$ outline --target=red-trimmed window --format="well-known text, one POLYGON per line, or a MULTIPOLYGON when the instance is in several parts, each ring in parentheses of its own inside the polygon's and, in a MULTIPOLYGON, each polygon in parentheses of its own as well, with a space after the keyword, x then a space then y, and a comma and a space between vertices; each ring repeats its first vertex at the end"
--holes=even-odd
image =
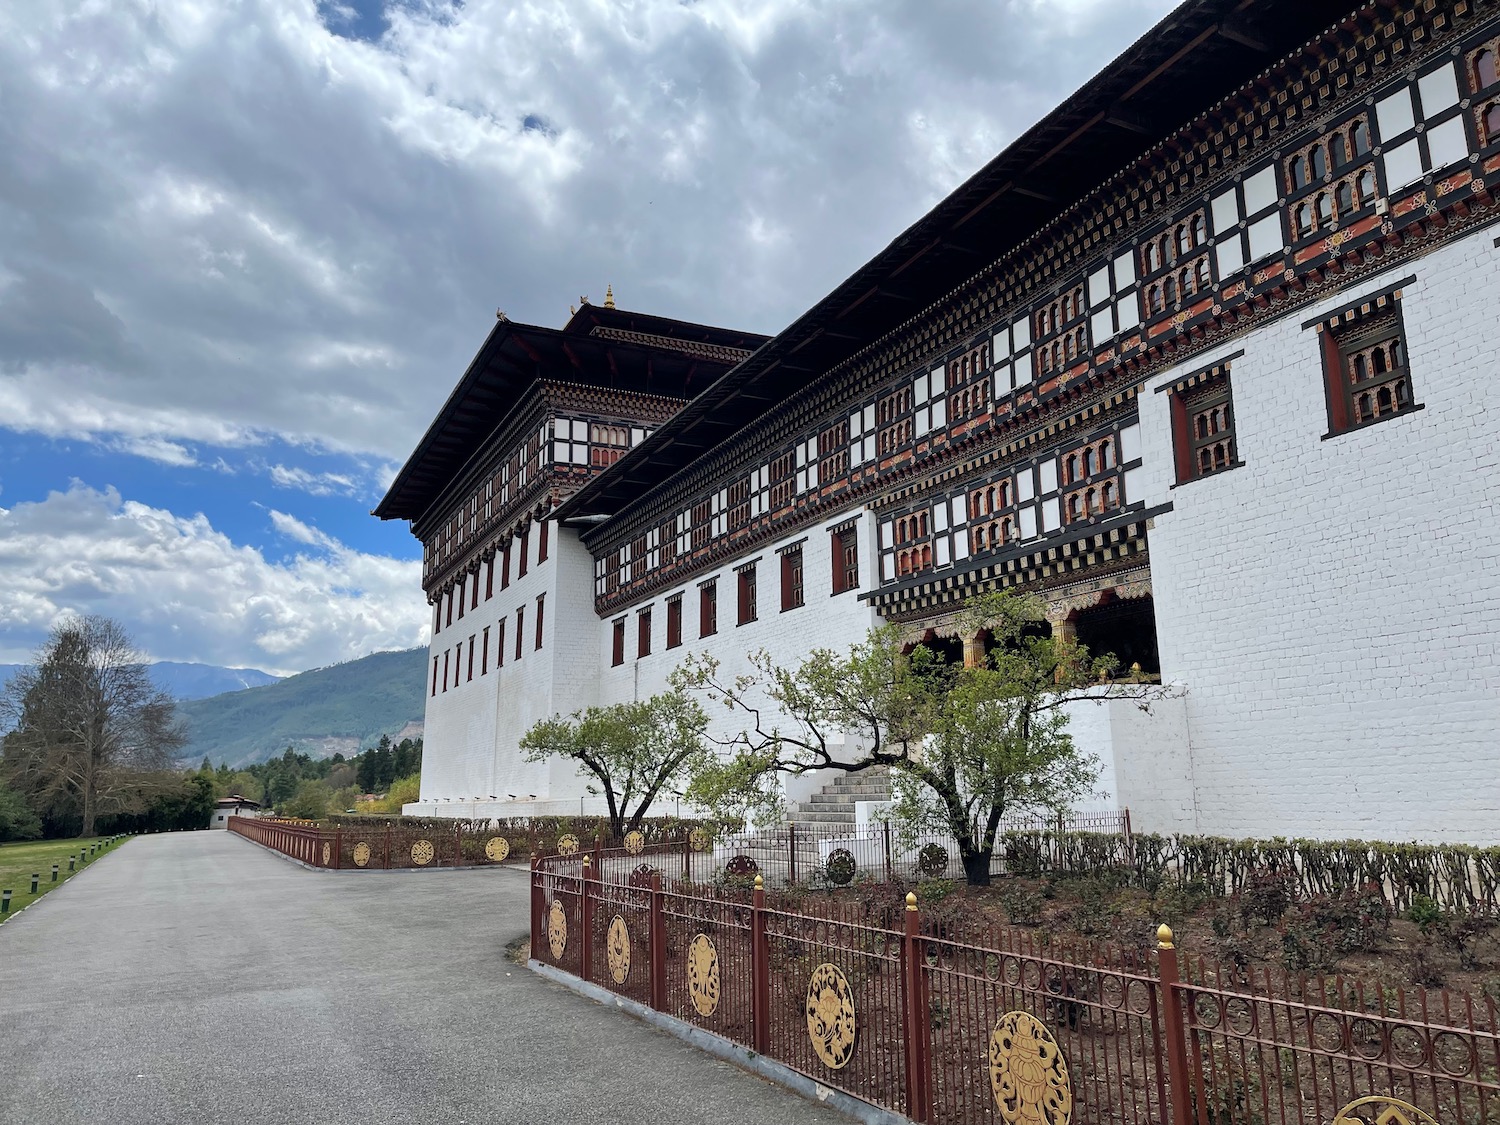
POLYGON ((1337 313, 1317 326, 1322 350, 1330 437, 1421 408, 1414 396, 1400 305, 1400 289, 1376 296, 1356 308, 1337 313))
POLYGON ((707 637, 717 633, 717 581, 709 581, 700 586, 700 637, 707 637))
POLYGON ((836 595, 859 587, 858 547, 857 527, 849 527, 831 532, 832 576, 832 594, 836 595))
POLYGON ((541 650, 543 642, 544 614, 544 605, 545 593, 538 595, 536 602, 536 614, 535 629, 534 650, 541 650))
POLYGON ((488 660, 490 640, 490 628, 486 626, 483 630, 481 649, 481 676, 486 675, 488 670, 488 660))
POLYGON ((444 694, 448 689, 448 685, 451 653, 446 648, 443 653, 443 664, 442 687, 444 694))
POLYGON ((756 565, 752 564, 739 569, 736 574, 737 580, 738 610, 737 625, 743 625, 755 621, 758 616, 756 572, 756 565))
POLYGON ((666 603, 666 648, 670 649, 680 646, 682 642, 682 595, 678 594, 668 599, 666 603))
POLYGON ((799 544, 781 551, 781 608, 783 612, 805 605, 803 558, 802 546, 799 544))
POLYGON ((550 522, 545 520, 540 522, 539 527, 538 550, 538 563, 545 561, 548 557, 549 535, 549 530, 550 522))
POLYGON ((471 635, 468 642, 467 674, 466 681, 472 681, 474 674, 474 662, 476 646, 476 635, 471 635))
POLYGON ((528 571, 529 537, 529 524, 522 532, 520 537, 517 577, 524 577, 528 571))
POLYGON ((502 567, 501 588, 502 590, 508 587, 510 583, 511 555, 511 546, 508 540, 502 551, 502 567))
POLYGON ((496 654, 497 656, 497 669, 503 668, 505 660, 506 642, 506 619, 500 619, 498 623, 497 632, 496 654))
POLYGON ((433 665, 431 695, 434 696, 437 694, 438 684, 439 658, 435 655, 433 658, 433 665))
POLYGON ((494 582, 495 560, 492 554, 486 564, 485 600, 489 600, 493 596, 494 588, 494 582))
POLYGON ((623 617, 612 622, 612 666, 618 666, 624 663, 625 655, 625 629, 626 623, 623 617))
POLYGON ((524 606, 518 607, 517 616, 517 626, 515 638, 515 645, 514 658, 517 660, 521 659, 523 654, 524 632, 524 606))
POLYGON ((637 617, 638 646, 637 659, 650 655, 651 650, 652 627, 650 607, 638 612, 637 617))

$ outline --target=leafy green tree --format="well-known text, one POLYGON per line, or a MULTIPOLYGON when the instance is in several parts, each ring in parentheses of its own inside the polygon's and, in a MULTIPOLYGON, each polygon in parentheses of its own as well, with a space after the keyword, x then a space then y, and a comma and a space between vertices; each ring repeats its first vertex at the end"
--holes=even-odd
POLYGON ((367 805, 368 812, 392 815, 399 815, 404 805, 418 800, 420 793, 420 777, 416 774, 398 778, 390 785, 384 798, 367 805))
POLYGON ((0 781, 0 842, 36 839, 42 836, 42 824, 40 819, 27 803, 22 795, 0 781))
POLYGON ((604 793, 612 831, 617 838, 638 827, 652 804, 664 791, 678 787, 713 754, 704 736, 708 720, 701 707, 682 691, 674 690, 640 701, 588 708, 569 717, 555 716, 539 721, 522 738, 519 745, 526 760, 535 762, 555 758, 571 759, 599 784, 589 786, 590 793, 604 793))
POLYGON ((294 794, 286 800, 278 803, 277 808, 280 813, 287 816, 308 819, 321 819, 328 815, 333 799, 333 792, 322 779, 304 779, 298 785, 294 794))
POLYGON ((89 616, 64 621, 54 628, 32 663, 15 674, 0 695, 0 713, 15 725, 4 741, 4 770, 9 784, 25 793, 34 811, 76 818, 83 836, 94 835, 96 820, 102 813, 140 808, 161 780, 173 754, 186 743, 171 698, 153 684, 142 656, 120 623, 105 617, 89 616))
POLYGON ((1114 681, 1117 662, 1111 656, 1091 657, 1080 644, 1035 635, 1043 604, 1034 596, 1006 592, 975 599, 965 617, 966 632, 989 631, 993 648, 976 668, 950 663, 923 645, 906 653, 899 626, 880 626, 846 654, 816 649, 797 667, 781 666, 763 652, 751 657, 752 674, 731 680, 720 677, 718 661, 703 655, 690 658, 677 673, 677 684, 730 707, 744 719, 744 729, 722 742, 730 754, 697 770, 688 798, 719 812, 744 811, 763 821, 781 813, 781 775, 828 769, 854 771, 882 765, 891 772, 895 797, 893 815, 907 837, 936 830, 955 838, 969 884, 988 885, 990 860, 1001 823, 1008 814, 1065 809, 1090 792, 1098 777, 1097 761, 1079 751, 1068 734, 1064 704, 1079 699, 1130 698, 1147 708, 1164 690, 1142 680, 1114 681))

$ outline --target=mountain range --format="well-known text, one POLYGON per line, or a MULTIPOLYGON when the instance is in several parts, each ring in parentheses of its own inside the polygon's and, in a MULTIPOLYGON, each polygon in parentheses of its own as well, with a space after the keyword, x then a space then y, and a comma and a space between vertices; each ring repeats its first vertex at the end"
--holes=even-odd
POLYGON ((388 733, 394 739, 419 736, 425 711, 424 697, 426 649, 376 653, 353 661, 300 673, 273 683, 180 703, 177 711, 185 723, 189 740, 181 759, 194 764, 206 756, 214 765, 224 762, 237 768, 276 756, 289 746, 319 758, 341 752, 350 756, 388 733))
MULTIPOLYGON (((254 668, 229 668, 197 663, 173 662, 157 662, 148 666, 151 677, 156 686, 179 701, 200 699, 224 693, 275 683, 279 677, 254 668)), ((0 664, 0 686, 24 665, 0 664)))

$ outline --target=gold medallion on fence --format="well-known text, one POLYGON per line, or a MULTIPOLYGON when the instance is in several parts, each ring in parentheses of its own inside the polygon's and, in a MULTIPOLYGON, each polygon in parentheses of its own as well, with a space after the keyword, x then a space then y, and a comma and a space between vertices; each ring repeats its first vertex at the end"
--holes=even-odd
POLYGON ((418 866, 424 866, 432 862, 435 855, 435 850, 433 844, 425 838, 415 842, 412 846, 410 855, 413 863, 418 866))
POLYGON ((557 854, 564 856, 571 856, 577 854, 579 850, 579 842, 576 836, 571 834, 567 834, 560 837, 557 841, 557 854))
POLYGON ((490 838, 485 844, 485 854, 492 861, 498 863, 504 862, 510 853, 510 845, 504 837, 496 836, 490 838))
POLYGON ((623 841, 625 850, 632 855, 638 855, 644 850, 645 840, 643 833, 638 830, 632 830, 626 834, 623 841))
POLYGON ((560 900, 554 899, 548 915, 547 934, 549 947, 555 960, 560 960, 566 948, 567 942, 567 923, 565 911, 560 900))
POLYGON ((612 978, 617 985, 623 985, 628 977, 631 965, 631 942, 628 928, 622 916, 616 915, 611 922, 608 930, 606 947, 608 967, 612 978))
POLYGON ((809 983, 806 1004, 807 1027, 816 1055, 831 1069, 841 1069, 852 1059, 857 1027, 852 991, 843 972, 834 964, 824 963, 815 968, 809 983))
POLYGON ((707 852, 712 848, 713 840, 711 834, 705 829, 701 827, 693 828, 689 835, 689 843, 693 851, 700 852, 707 852))
POLYGON ((1071 1115, 1072 1097, 1068 1068, 1061 1049, 1048 1029, 1028 1012, 1013 1011, 1001 1016, 990 1037, 990 1073, 992 1088, 1001 1119, 1009 1125, 1067 1125, 1071 1115))
POLYGON ((1334 1119, 1333 1125, 1439 1125, 1434 1118, 1411 1104, 1387 1096, 1372 1096, 1359 1099, 1344 1107, 1334 1119))
POLYGON ((720 968, 716 949, 711 939, 706 934, 699 932, 692 940, 687 955, 687 975, 690 999, 696 1011, 704 1017, 713 1015, 719 1002, 721 990, 720 968))
POLYGON ((324 842, 322 846, 322 862, 323 866, 331 866, 332 854, 332 845, 328 842, 324 842))
POLYGON ((371 855, 371 849, 368 843, 361 841, 354 846, 352 855, 355 865, 362 868, 368 865, 371 855))

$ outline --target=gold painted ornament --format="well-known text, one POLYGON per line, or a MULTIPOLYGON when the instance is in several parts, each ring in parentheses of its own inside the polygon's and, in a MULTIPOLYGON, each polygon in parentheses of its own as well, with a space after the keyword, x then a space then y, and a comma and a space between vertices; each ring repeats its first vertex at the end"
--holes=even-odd
POLYGON ((644 834, 638 830, 632 830, 626 834, 623 841, 625 850, 632 855, 637 855, 643 852, 645 845, 644 834))
POLYGON ((506 838, 499 836, 493 836, 486 842, 485 851, 487 858, 496 863, 504 862, 510 853, 510 846, 506 838))
POLYGON ((411 858, 413 863, 418 866, 425 866, 433 861, 435 854, 435 850, 431 841, 424 839, 415 842, 411 849, 411 858))
POLYGON ((1001 1120, 1011 1125, 1067 1125, 1071 1115, 1072 1095, 1069 1071, 1061 1049, 1048 1029, 1030 1013, 1012 1010, 1001 1017, 990 1036, 990 1073, 992 1088, 1001 1120))
POLYGON ((617 985, 623 985, 629 975, 631 964, 631 941, 628 928, 622 916, 616 915, 611 922, 607 934, 606 949, 608 966, 612 978, 617 985))
POLYGON ((548 944, 554 960, 560 960, 567 946, 567 923, 566 914, 560 900, 554 899, 548 914, 547 933, 548 944))
POLYGON ((687 953, 687 975, 690 998, 694 1008, 700 1016, 711 1016, 716 1010, 721 994, 721 981, 719 961, 716 949, 711 939, 705 934, 700 932, 693 938, 687 953))
POLYGON ((825 1065, 834 1070, 842 1069, 853 1057, 857 1024, 852 992, 845 975, 838 967, 830 963, 823 963, 813 971, 807 992, 806 1017, 808 1032, 815 1052, 825 1065))
POLYGON ((362 868, 368 865, 371 857, 371 849, 368 843, 361 841, 354 846, 352 856, 356 866, 362 868))
POLYGON ((567 834, 560 837, 557 841, 557 851, 559 855, 566 856, 571 856, 579 853, 579 842, 577 837, 571 834, 567 834))
POLYGON ((1381 1096, 1368 1096, 1356 1100, 1343 1108, 1334 1119, 1333 1125, 1438 1125, 1437 1121, 1427 1113, 1408 1103, 1391 1097, 1381 1096))
POLYGON ((330 842, 324 842, 322 845, 322 866, 331 866, 332 858, 332 846, 330 842))
POLYGON ((689 842, 692 850, 698 852, 706 852, 710 850, 713 844, 713 838, 707 830, 701 827, 693 828, 689 835, 689 842))

